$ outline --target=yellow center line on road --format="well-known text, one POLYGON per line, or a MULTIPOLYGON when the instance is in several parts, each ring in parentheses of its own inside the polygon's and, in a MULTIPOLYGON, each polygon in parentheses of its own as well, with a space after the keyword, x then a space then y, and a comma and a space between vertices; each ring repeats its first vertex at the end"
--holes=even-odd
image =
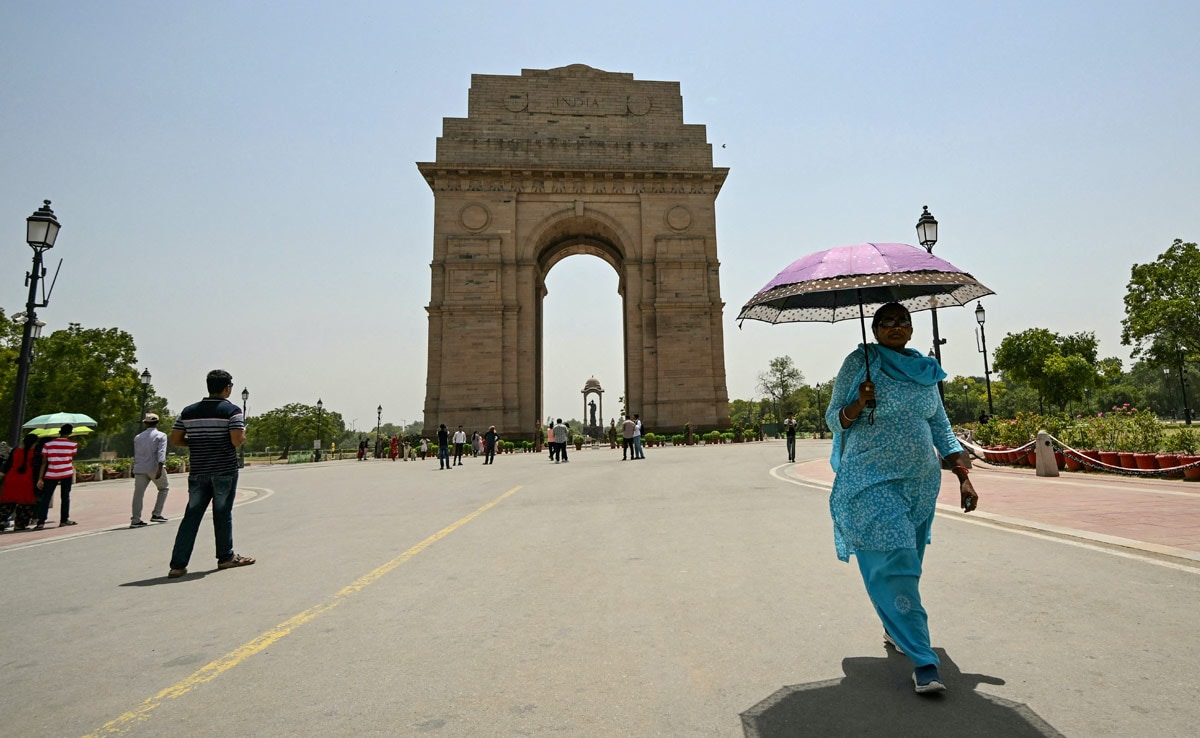
POLYGON ((296 615, 222 657, 206 665, 188 677, 154 695, 137 708, 121 715, 84 738, 90 738, 125 733, 147 717, 166 700, 181 697, 200 685, 208 682, 285 637, 298 628, 335 607, 353 594, 357 593, 414 557, 430 546, 466 524, 520 490, 518 485, 471 513, 425 539, 376 569, 364 575, 339 591, 329 600, 296 615))

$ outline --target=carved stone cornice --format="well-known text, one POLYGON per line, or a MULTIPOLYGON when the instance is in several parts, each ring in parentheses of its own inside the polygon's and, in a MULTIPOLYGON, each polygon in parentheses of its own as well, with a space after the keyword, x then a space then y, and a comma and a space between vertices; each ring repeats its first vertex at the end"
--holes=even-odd
POLYGON ((719 167, 703 170, 643 171, 590 169, 584 170, 545 169, 517 170, 509 168, 457 168, 438 163, 422 162, 417 166, 433 192, 484 192, 594 194, 701 194, 717 196, 728 174, 729 168, 719 167))

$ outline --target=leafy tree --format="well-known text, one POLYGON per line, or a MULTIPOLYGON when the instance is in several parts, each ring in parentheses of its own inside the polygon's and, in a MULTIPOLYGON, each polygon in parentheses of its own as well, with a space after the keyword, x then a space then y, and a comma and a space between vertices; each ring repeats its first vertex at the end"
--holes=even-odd
MULTIPOLYGON (((98 433, 111 433, 121 430, 125 424, 139 415, 142 389, 136 365, 136 349, 132 335, 117 328, 83 328, 77 323, 71 323, 67 328, 38 339, 35 348, 35 359, 31 369, 27 394, 27 412, 28 416, 61 411, 88 414, 96 420, 98 433)), ((7 405, 10 409, 12 388, 8 388, 7 405)))
POLYGON ((772 401, 774 416, 777 421, 782 418, 789 408, 781 407, 782 402, 805 382, 802 372, 796 368, 791 357, 783 356, 771 359, 767 370, 758 374, 758 390, 769 397, 772 401))
POLYGON ((1094 333, 1084 332, 1063 336, 1042 328, 1034 328, 1015 334, 1007 334, 996 351, 994 369, 1002 373, 1005 379, 1028 385, 1036 393, 1038 409, 1043 411, 1043 400, 1063 410, 1070 402, 1083 400, 1089 391, 1105 385, 1104 377, 1119 369, 1119 363, 1114 367, 1111 362, 1116 359, 1097 360, 1098 346, 1094 333))
POLYGON ((1124 301, 1126 316, 1122 321, 1122 344, 1132 346, 1131 356, 1150 358, 1161 366, 1177 366, 1186 359, 1194 359, 1200 355, 1200 323, 1197 319, 1197 308, 1200 304, 1200 250, 1195 243, 1185 243, 1176 238, 1171 247, 1153 262, 1133 265, 1124 301))
MULTIPOLYGON (((292 403, 246 420, 247 434, 247 451, 261 451, 267 448, 278 449, 282 459, 294 449, 310 449, 313 441, 317 438, 318 411, 315 405, 292 403)), ((326 408, 320 414, 320 435, 323 448, 328 448, 330 439, 337 439, 341 444, 346 431, 341 414, 326 408)), ((373 438, 374 429, 370 432, 373 438)))

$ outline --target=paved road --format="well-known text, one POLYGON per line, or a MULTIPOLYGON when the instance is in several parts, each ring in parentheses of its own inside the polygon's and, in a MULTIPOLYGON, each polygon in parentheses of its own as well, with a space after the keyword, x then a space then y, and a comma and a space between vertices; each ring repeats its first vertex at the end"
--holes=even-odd
MULTIPOLYGON (((210 528, 203 529, 188 577, 164 579, 176 521, 139 530, 88 523, 103 514, 127 517, 128 483, 99 483, 78 488, 78 528, 0 537, 2 724, 10 735, 753 736, 857 734, 948 736, 952 735, 1189 736, 1197 733, 1200 637, 1190 621, 1200 600, 1200 573, 1190 559, 1044 534, 946 514, 936 523, 923 587, 951 691, 942 699, 919 699, 911 693, 906 659, 886 650, 856 571, 833 556, 826 490, 798 479, 779 442, 649 451, 644 462, 622 462, 608 449, 572 453, 570 464, 553 465, 542 455, 513 455, 439 472, 435 463, 349 462, 246 470, 234 522, 237 550, 260 559, 253 567, 216 573, 210 528)), ((800 459, 824 458, 829 443, 801 442, 800 459)), ((168 514, 178 518, 186 480, 176 477, 168 514)))

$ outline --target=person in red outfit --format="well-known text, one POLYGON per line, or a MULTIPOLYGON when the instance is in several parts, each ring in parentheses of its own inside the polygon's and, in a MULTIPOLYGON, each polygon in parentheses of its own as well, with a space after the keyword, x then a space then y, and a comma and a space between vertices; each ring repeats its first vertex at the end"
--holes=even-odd
POLYGON ((30 433, 25 436, 21 447, 13 450, 5 462, 3 469, 0 473, 0 531, 5 527, 10 516, 14 516, 14 530, 23 530, 27 529, 36 512, 37 498, 35 492, 34 480, 40 463, 36 446, 38 439, 36 435, 30 433))

